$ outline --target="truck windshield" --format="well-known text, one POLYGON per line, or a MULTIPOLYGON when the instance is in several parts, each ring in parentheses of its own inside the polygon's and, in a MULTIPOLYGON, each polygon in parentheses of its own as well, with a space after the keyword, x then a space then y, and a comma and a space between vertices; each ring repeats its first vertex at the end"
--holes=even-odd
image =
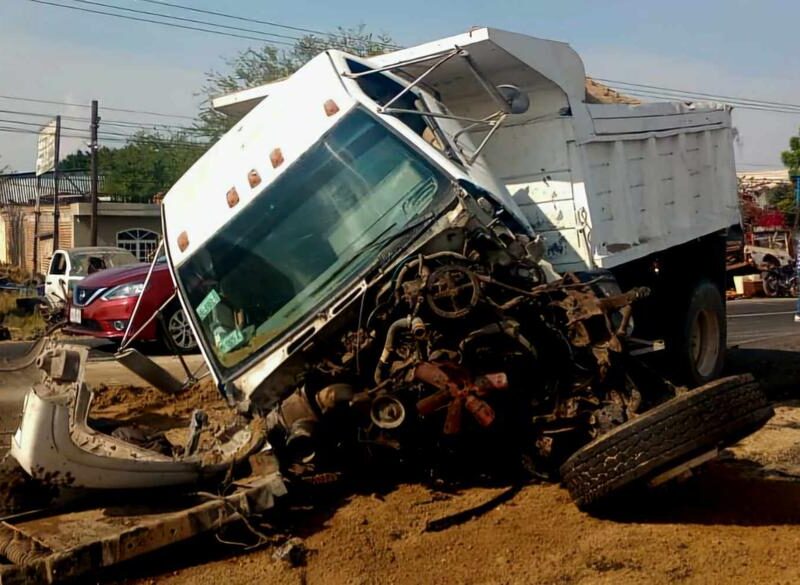
POLYGON ((206 342, 223 375, 314 312, 360 272, 379 258, 382 243, 441 203, 451 184, 444 175, 381 123, 358 108, 343 117, 336 126, 182 264, 176 271, 206 342))

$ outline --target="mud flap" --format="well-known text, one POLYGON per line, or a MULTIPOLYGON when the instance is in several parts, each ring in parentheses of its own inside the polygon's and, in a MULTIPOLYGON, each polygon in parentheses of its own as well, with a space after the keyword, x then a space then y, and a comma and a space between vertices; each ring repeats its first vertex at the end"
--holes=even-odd
POLYGON ((135 349, 127 349, 114 355, 119 363, 151 385, 161 391, 168 394, 176 394, 183 390, 185 385, 166 370, 155 362, 135 349))

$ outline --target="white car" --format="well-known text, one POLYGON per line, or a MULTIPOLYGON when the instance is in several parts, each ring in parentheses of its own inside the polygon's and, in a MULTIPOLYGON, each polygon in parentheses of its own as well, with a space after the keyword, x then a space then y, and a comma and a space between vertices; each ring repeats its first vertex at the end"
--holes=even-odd
POLYGON ((90 274, 109 268, 138 263, 140 261, 130 252, 118 247, 76 247, 76 248, 56 250, 52 256, 47 274, 45 278, 45 298, 52 306, 59 307, 65 304, 75 283, 90 274))

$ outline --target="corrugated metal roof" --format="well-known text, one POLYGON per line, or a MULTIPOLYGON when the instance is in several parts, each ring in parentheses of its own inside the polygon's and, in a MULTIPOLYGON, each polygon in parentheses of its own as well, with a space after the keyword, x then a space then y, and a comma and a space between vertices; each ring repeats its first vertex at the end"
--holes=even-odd
MULTIPOLYGON (((27 205, 35 203, 37 179, 34 172, 26 172, 22 173, 13 173, 0 175, 0 205, 27 205)), ((90 192, 90 177, 87 171, 59 171, 59 200, 75 201, 84 199, 88 200, 90 192)), ((54 193, 54 180, 52 172, 40 177, 39 193, 42 201, 52 201, 54 193)), ((100 195, 104 194, 104 176, 99 175, 98 190, 100 195)))

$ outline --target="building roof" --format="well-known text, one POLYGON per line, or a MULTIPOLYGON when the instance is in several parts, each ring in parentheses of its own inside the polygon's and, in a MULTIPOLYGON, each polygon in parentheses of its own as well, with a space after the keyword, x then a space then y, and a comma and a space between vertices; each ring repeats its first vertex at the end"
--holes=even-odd
MULTIPOLYGON (((22 172, 16 173, 0 174, 0 205, 27 205, 35 203, 37 190, 37 178, 34 172, 22 172)), ((59 171, 59 200, 66 203, 88 199, 90 195, 91 183, 89 172, 83 171, 59 171)), ((39 176, 39 192, 41 201, 48 201, 52 202, 54 193, 54 183, 53 172, 39 176)), ((100 194, 104 193, 105 178, 101 174, 98 178, 98 190, 100 194)))

